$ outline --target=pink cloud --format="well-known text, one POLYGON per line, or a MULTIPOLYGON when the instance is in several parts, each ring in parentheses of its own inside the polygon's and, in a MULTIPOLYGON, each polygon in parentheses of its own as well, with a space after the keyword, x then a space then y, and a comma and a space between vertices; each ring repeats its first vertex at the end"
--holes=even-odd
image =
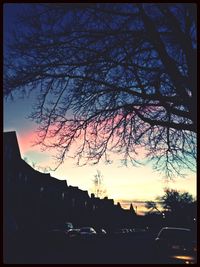
POLYGON ((31 150, 38 148, 38 146, 34 146, 36 147, 34 148, 33 144, 34 145, 37 139, 37 134, 34 130, 30 129, 29 128, 26 132, 20 133, 17 134, 18 141, 20 149, 20 152, 23 154, 30 150, 31 150))

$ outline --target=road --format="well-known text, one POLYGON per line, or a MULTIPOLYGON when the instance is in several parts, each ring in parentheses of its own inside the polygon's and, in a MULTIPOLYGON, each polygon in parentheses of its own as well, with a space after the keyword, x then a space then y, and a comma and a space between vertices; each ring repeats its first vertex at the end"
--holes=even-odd
POLYGON ((50 263, 61 264, 149 264, 168 263, 156 255, 154 247, 154 235, 150 233, 138 233, 136 234, 121 234, 100 236, 93 238, 75 238, 69 239, 64 235, 55 234, 51 236, 46 236, 40 237, 36 235, 30 238, 26 237, 14 240, 11 247, 9 249, 11 252, 8 257, 7 263, 22 263, 27 264, 31 263, 36 264, 41 263, 52 264, 50 263))

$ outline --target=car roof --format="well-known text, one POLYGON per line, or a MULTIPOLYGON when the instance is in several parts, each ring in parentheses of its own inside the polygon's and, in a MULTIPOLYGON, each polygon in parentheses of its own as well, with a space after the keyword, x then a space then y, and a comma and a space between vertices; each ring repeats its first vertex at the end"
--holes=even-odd
POLYGON ((160 230, 168 230, 166 229, 173 230, 178 230, 191 231, 191 229, 185 228, 169 227, 164 227, 160 230))

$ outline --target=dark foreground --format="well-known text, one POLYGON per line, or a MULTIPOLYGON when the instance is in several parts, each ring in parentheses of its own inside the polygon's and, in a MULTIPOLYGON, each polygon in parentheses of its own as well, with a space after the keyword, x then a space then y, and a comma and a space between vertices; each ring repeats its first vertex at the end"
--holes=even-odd
POLYGON ((139 233, 131 235, 110 235, 81 238, 66 238, 66 234, 58 233, 45 234, 43 233, 30 235, 30 233, 17 235, 9 239, 4 245, 4 263, 17 263, 30 264, 47 263, 68 264, 72 263, 79 264, 147 264, 172 263, 181 263, 183 262, 169 260, 166 256, 159 255, 155 249, 154 236, 152 233, 139 233))

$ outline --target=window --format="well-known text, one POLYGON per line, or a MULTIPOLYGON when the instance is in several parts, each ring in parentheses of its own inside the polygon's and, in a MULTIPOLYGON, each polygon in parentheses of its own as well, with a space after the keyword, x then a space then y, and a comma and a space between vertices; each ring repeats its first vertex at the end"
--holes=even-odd
POLYGON ((20 181, 21 181, 22 173, 20 171, 18 175, 20 181))
POLYGON ((75 205, 75 200, 76 199, 72 198, 72 207, 76 206, 75 205))
POLYGON ((40 187, 40 192, 43 192, 44 191, 44 187, 40 187))

